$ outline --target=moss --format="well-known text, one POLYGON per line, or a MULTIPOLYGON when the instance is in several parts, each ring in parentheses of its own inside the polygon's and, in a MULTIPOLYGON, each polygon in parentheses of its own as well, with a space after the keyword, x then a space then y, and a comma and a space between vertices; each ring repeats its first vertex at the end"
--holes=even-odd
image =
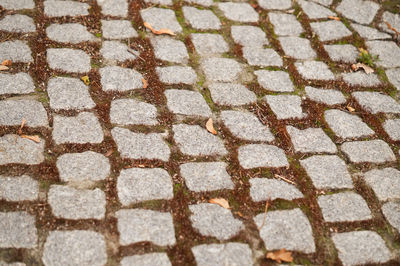
POLYGON ((99 38, 103 37, 102 36, 102 34, 100 33, 96 33, 95 36, 99 38))

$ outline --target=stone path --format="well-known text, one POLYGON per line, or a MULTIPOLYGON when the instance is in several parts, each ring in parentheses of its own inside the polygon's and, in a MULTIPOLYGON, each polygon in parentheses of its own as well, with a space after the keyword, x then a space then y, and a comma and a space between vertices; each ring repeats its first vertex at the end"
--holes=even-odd
POLYGON ((296 265, 319 265, 400 264, 400 37, 388 25, 400 31, 399 1, 343 0, 252 0, 246 1, 178 0, 0 0, 0 61, 12 60, 9 70, 0 71, 0 265, 276 265, 265 254, 282 248, 291 251, 296 265), (351 65, 359 60, 360 48, 369 51, 375 73, 353 72, 351 65), (143 25, 146 21, 154 30, 169 29, 176 35, 155 35, 143 25), (226 198, 231 208, 227 209, 208 201, 215 198, 226 198), (210 117, 218 134, 212 135, 205 127, 210 117), (20 135, 35 136, 37 142, 20 135))

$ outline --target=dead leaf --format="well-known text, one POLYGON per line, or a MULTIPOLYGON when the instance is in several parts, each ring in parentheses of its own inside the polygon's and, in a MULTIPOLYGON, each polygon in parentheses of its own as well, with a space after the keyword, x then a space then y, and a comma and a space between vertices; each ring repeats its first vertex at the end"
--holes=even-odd
POLYGON ((21 138, 25 138, 33 141, 37 143, 40 143, 40 139, 38 135, 28 136, 30 135, 21 135, 21 138))
POLYGON ((142 78, 142 80, 143 86, 142 86, 145 90, 148 86, 148 81, 146 79, 142 78))
POLYGON ((346 107, 348 111, 353 112, 355 112, 355 109, 349 105, 346 106, 346 107))
POLYGON ((8 70, 9 68, 7 66, 1 65, 0 66, 0 71, 8 70))
POLYGON ((138 167, 140 168, 144 168, 146 166, 142 164, 139 164, 138 167))
POLYGON ((84 83, 86 85, 90 85, 90 80, 88 76, 82 76, 81 79, 84 83))
POLYGON ((107 157, 111 156, 112 152, 113 154, 113 149, 110 149, 110 151, 109 149, 105 155, 107 157))
POLYGON ((400 32, 398 31, 393 27, 392 26, 389 22, 385 21, 384 21, 388 28, 389 29, 396 33, 398 35, 400 35, 400 32))
POLYGON ((26 122, 26 121, 23 117, 20 127, 17 132, 19 134, 17 135, 22 135, 22 130, 26 122))
POLYGON ((215 135, 217 134, 217 131, 214 129, 212 117, 211 119, 210 117, 206 124, 206 129, 211 133, 215 135))
POLYGON ((369 74, 375 72, 373 71, 375 70, 370 67, 362 63, 358 63, 356 64, 352 64, 351 67, 353 70, 354 71, 356 71, 361 68, 365 71, 366 74, 369 74))
POLYGON ((173 31, 169 29, 165 29, 155 30, 148 22, 144 22, 143 26, 144 25, 147 28, 153 33, 157 35, 165 34, 172 35, 172 36, 176 35, 173 31))
POLYGON ((1 65, 6 66, 11 66, 12 65, 12 61, 7 59, 3 61, 1 65))
POLYGON ((340 18, 335 16, 328 16, 328 19, 339 21, 340 21, 340 18))
POLYGON ((288 262, 293 262, 292 252, 288 251, 285 251, 287 250, 283 248, 283 249, 277 251, 269 252, 267 253, 266 258, 269 259, 276 261, 279 263, 283 262, 281 261, 288 262))
POLYGON ((228 201, 222 198, 213 198, 215 199, 211 199, 210 198, 209 203, 216 204, 217 204, 226 209, 230 209, 230 207, 228 201))

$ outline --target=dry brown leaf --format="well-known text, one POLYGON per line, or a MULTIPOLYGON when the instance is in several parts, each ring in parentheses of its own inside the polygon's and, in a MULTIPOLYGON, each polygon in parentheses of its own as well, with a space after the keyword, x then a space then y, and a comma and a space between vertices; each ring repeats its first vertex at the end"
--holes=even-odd
POLYGON ((366 74, 369 74, 375 72, 373 71, 375 70, 370 67, 362 63, 358 63, 356 64, 352 64, 351 67, 353 70, 354 71, 356 71, 361 68, 365 71, 366 74))
POLYGON ((26 121, 23 117, 20 127, 17 132, 19 134, 17 135, 22 135, 22 130, 26 122, 26 121))
POLYGON ((355 112, 355 109, 349 105, 346 106, 346 107, 348 111, 353 112, 355 112))
POLYGON ((215 199, 211 199, 210 198, 209 203, 217 204, 226 209, 230 209, 230 207, 228 201, 222 198, 213 198, 215 199))
POLYGON ((105 155, 107 157, 111 156, 112 152, 113 154, 113 149, 110 149, 110 151, 109 149, 105 155))
POLYGON ((156 30, 147 22, 143 22, 145 23, 143 25, 147 28, 153 33, 157 35, 165 34, 172 35, 174 36, 175 34, 172 30, 168 29, 164 29, 156 30))
POLYGON ((143 86, 142 86, 145 90, 148 86, 148 81, 146 79, 142 78, 142 80, 143 86))
POLYGON ((269 252, 267 253, 266 258, 269 259, 276 261, 279 263, 283 262, 281 261, 288 262, 293 262, 292 252, 288 251, 285 251, 287 250, 283 248, 283 249, 277 251, 269 252))
POLYGON ((400 35, 400 32, 398 31, 393 27, 392 26, 389 22, 385 21, 384 21, 388 28, 389 29, 393 31, 398 35, 400 35))
POLYGON ((88 76, 82 76, 81 79, 84 83, 86 85, 90 85, 90 80, 88 76))
POLYGON ((340 21, 340 18, 335 16, 328 16, 328 19, 339 21, 340 21))
POLYGON ((210 119, 206 122, 206 129, 211 133, 215 135, 217 134, 217 131, 214 129, 213 122, 212 118, 208 118, 210 119))
POLYGON ((38 135, 28 136, 30 135, 21 135, 21 138, 25 138, 33 141, 37 143, 40 143, 40 139, 38 135))
POLYGON ((9 68, 7 66, 1 65, 0 66, 0 71, 8 70, 9 68))
POLYGON ((1 65, 6 66, 11 66, 12 65, 12 61, 8 59, 7 59, 3 61, 1 65))

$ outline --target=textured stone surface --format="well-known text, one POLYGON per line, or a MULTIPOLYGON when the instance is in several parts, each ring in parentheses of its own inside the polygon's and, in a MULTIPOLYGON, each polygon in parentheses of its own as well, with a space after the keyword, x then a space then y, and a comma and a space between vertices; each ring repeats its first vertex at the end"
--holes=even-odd
POLYGON ((118 220, 118 230, 120 233, 120 245, 127 245, 144 241, 149 241, 156 245, 163 246, 174 245, 176 242, 172 217, 170 213, 139 209, 124 209, 116 212, 116 216, 118 220))
POLYGON ((251 185, 250 190, 250 195, 253 201, 260 202, 260 201, 273 200, 280 198, 281 199, 291 200, 304 197, 303 195, 295 186, 288 183, 282 180, 271 179, 265 178, 253 178, 249 180, 251 185))
POLYGON ((340 110, 335 109, 331 109, 324 112, 324 117, 329 126, 334 132, 338 136, 342 138, 356 138, 360 137, 367 136, 374 134, 374 131, 365 124, 360 117, 348 113, 340 110))
POLYGON ((398 29, 400 26, 400 16, 397 12, 397 14, 386 11, 382 14, 382 23, 378 26, 382 29, 387 32, 391 34, 393 34, 393 30, 389 29, 387 23, 386 25, 385 21, 389 23, 393 28, 398 29))
POLYGON ((121 266, 142 265, 151 265, 166 266, 170 266, 172 265, 166 253, 149 253, 147 254, 130 256, 126 257, 123 257, 120 264, 121 266))
POLYGON ((191 249, 195 258, 197 265, 202 266, 228 265, 252 265, 252 254, 251 250, 247 244, 230 242, 225 244, 206 244, 195 246, 191 249))
POLYGON ((26 73, 21 72, 14 74, 0 73, 0 95, 7 94, 25 94, 30 93, 35 91, 35 87, 32 79, 30 75, 26 73))
POLYGON ((38 239, 37 230, 35 226, 35 217, 31 215, 26 212, 0 212, 0 248, 36 248, 38 239))
POLYGON ((175 63, 187 63, 189 56, 186 48, 184 43, 180 41, 173 39, 169 37, 156 37, 151 39, 151 43, 154 48, 154 53, 156 58, 158 59, 175 63))
POLYGON ((185 181, 186 184, 189 189, 196 192, 210 191, 222 189, 233 189, 234 185, 229 175, 226 170, 226 164, 222 162, 201 162, 197 163, 196 162, 192 163, 187 163, 180 165, 180 172, 185 181))
POLYGON ((122 158, 139 159, 156 159, 164 161, 168 161, 170 154, 170 150, 167 144, 163 139, 161 134, 157 133, 151 133, 147 134, 130 132, 130 130, 116 127, 112 129, 111 133, 117 145, 119 151, 122 158))
POLYGON ((116 16, 125 17, 128 15, 128 1, 126 0, 101 0, 97 1, 101 8, 101 13, 104 15, 116 16))
POLYGON ((269 19, 272 24, 273 25, 275 34, 283 36, 296 36, 300 35, 303 31, 303 29, 301 25, 297 20, 295 16, 291 14, 279 13, 272 13, 272 12, 268 14, 269 19))
POLYGON ((111 123, 122 125, 149 125, 149 126, 158 124, 157 117, 157 108, 153 105, 133 99, 118 99, 111 102, 110 115, 110 119, 111 123))
POLYGON ((319 153, 323 152, 328 153, 336 153, 337 151, 336 145, 331 140, 324 132, 321 128, 309 128, 302 130, 296 128, 291 126, 287 126, 286 129, 291 138, 294 148, 296 152, 309 153, 319 153))
POLYGON ((245 47, 242 49, 243 55, 243 56, 247 61, 249 65, 256 66, 264 67, 269 66, 277 66, 279 67, 283 65, 283 62, 281 58, 278 53, 274 50, 270 48, 265 48, 267 49, 255 47, 245 47))
POLYGON ((213 0, 185 0, 185 2, 193 4, 196 4, 201 5, 207 7, 211 6, 213 4, 213 0))
POLYGON ((165 29, 165 28, 170 30, 176 33, 182 32, 182 28, 178 22, 175 15, 174 10, 153 7, 152 8, 141 10, 140 13, 142 17, 143 21, 147 22, 148 23, 156 30, 165 29))
POLYGON ((90 61, 90 56, 82 50, 73 49, 67 48, 48 48, 47 51, 47 61, 50 68, 61 71, 78 73, 89 72, 91 68, 90 61))
POLYGON ((369 40, 386 39, 391 38, 390 35, 379 31, 377 29, 370 27, 354 23, 351 23, 351 26, 361 37, 366 39, 369 40))
POLYGON ((369 51, 372 55, 378 56, 378 60, 377 60, 376 64, 385 68, 399 67, 400 65, 400 49, 396 44, 395 42, 381 41, 378 40, 374 41, 367 41, 366 44, 369 51))
POLYGON ((118 196, 121 203, 126 206, 141 201, 163 199, 168 200, 173 198, 173 190, 171 178, 168 173, 168 172, 160 168, 145 169, 139 168, 123 169, 118 178, 117 186, 118 196))
POLYGON ((207 80, 211 81, 220 82, 230 82, 235 81, 239 77, 239 73, 242 71, 242 67, 240 65, 236 60, 228 58, 219 58, 213 57, 205 59, 201 62, 201 68, 205 75, 207 80))
POLYGON ((90 95, 87 86, 85 86, 83 82, 75 78, 60 77, 51 78, 48 82, 47 91, 50 101, 50 108, 57 110, 67 110, 76 109, 74 110, 90 109, 95 107, 95 104, 90 95))
POLYGON ((362 141, 346 142, 342 144, 341 149, 348 157, 352 162, 357 163, 371 162, 372 163, 382 163, 390 161, 395 161, 396 158, 393 152, 390 148, 388 144, 381 140, 372 140, 368 141, 362 141))
POLYGON ((331 80, 335 79, 333 74, 325 63, 318 61, 305 61, 303 62, 296 62, 295 65, 297 70, 304 79, 319 80, 331 80))
POLYGON ((301 166, 305 169, 307 174, 311 179, 314 186, 318 189, 330 189, 349 188, 353 188, 352 180, 345 163, 342 159, 335 155, 315 155, 306 159, 300 160, 301 166))
POLYGON ((338 252, 339 258, 344 265, 357 265, 371 263, 383 263, 391 259, 391 255, 389 250, 386 246, 384 241, 376 232, 372 231, 356 231, 352 232, 339 233, 333 234, 332 239, 338 252))
POLYGON ((400 90, 400 68, 395 68, 397 69, 389 69, 385 71, 386 75, 388 78, 390 83, 392 83, 393 87, 394 85, 399 92, 400 90))
POLYGON ((0 21, 0 30, 7 31, 7 32, 26 33, 34 32, 36 31, 36 27, 32 18, 31 17, 24 15, 16 14, 14 15, 10 15, 6 16, 1 20, 0 21))
POLYGON ((132 60, 136 59, 136 56, 132 54, 127 51, 128 47, 126 44, 116 41, 104 41, 100 50, 100 52, 105 59, 110 60, 115 60, 121 62, 125 61, 126 60, 132 60))
POLYGON ((361 0, 343 0, 336 9, 338 12, 342 13, 345 17, 362 24, 368 24, 372 22, 379 8, 379 6, 376 2, 361 0))
POLYGON ((357 101, 361 106, 364 109, 373 114, 382 113, 400 113, 400 104, 391 97, 387 95, 382 94, 378 92, 368 91, 363 91, 361 92, 353 92, 352 95, 357 101))
POLYGON ((40 143, 36 143, 32 141, 25 138, 21 138, 16 135, 12 134, 8 134, 0 137, 0 165, 15 163, 26 164, 30 165, 39 164, 44 161, 44 154, 43 156, 44 148, 44 140, 40 139, 40 143))
POLYGON ((250 4, 246 3, 221 2, 223 3, 218 3, 218 8, 224 13, 225 17, 226 17, 231 20, 241 22, 257 22, 259 17, 258 13, 252 8, 250 4))
POLYGON ((355 63, 357 59, 359 53, 356 48, 352 45, 346 44, 342 45, 324 45, 324 48, 327 52, 332 61, 342 61, 346 63, 355 63))
POLYGON ((397 229, 398 232, 400 232, 400 203, 398 202, 387 202, 389 203, 385 203, 382 207, 382 211, 385 217, 392 226, 397 229))
POLYGON ((105 91, 125 91, 142 88, 143 84, 142 79, 142 75, 134 69, 127 68, 123 68, 118 66, 107 66, 100 69, 99 72, 100 73, 102 89, 105 91))
POLYGON ((283 71, 276 71, 260 70, 256 70, 258 71, 254 71, 254 73, 257 77, 258 82, 264 89, 272 91, 281 92, 290 92, 294 91, 294 86, 292 82, 288 73, 283 71))
POLYGON ((294 95, 267 95, 262 99, 265 99, 272 110, 278 119, 283 119, 298 118, 300 119, 306 117, 306 115, 303 111, 301 107, 301 97, 294 95))
POLYGON ((330 16, 335 16, 337 15, 327 8, 320 5, 316 3, 309 1, 299 0, 298 2, 301 7, 306 15, 311 19, 316 19, 327 18, 330 16))
POLYGON ((197 53, 201 55, 214 54, 219 54, 224 53, 229 51, 229 47, 227 43, 224 39, 222 35, 217 34, 203 33, 192 33, 191 35, 191 39, 197 53))
POLYGON ((177 114, 199 116, 207 117, 211 116, 211 110, 204 99, 202 95, 198 92, 186 90, 171 89, 164 92, 167 99, 167 106, 173 113, 177 114))
POLYGON ((17 0, 19 1, 13 0, 0 0, 0 4, 3 8, 13 10, 29 9, 33 9, 35 6, 35 4, 33 0, 17 0))
POLYGON ((104 237, 100 234, 92 231, 76 230, 70 231, 51 231, 48 236, 44 245, 43 255, 42 259, 45 265, 90 265, 99 266, 104 265, 107 261, 106 245, 104 237))
POLYGON ((383 123, 383 127, 384 129, 391 139, 396 141, 400 140, 400 119, 394 119, 392 120, 387 120, 383 123))
POLYGON ((86 27, 80 24, 76 23, 68 23, 64 24, 53 24, 46 28, 46 33, 49 39, 53 40, 57 42, 70 43, 76 44, 81 42, 90 41, 94 41, 97 39, 91 33, 87 31, 86 27))
POLYGON ((213 102, 219 105, 226 105, 233 106, 244 105, 252 103, 256 101, 256 95, 251 91, 247 89, 244 85, 231 83, 213 83, 208 86, 208 88, 210 91, 213 102))
POLYGON ((17 126, 21 125, 22 122, 25 118, 26 124, 25 122, 26 126, 31 127, 48 127, 48 122, 47 113, 42 104, 35 100, 4 100, 0 102, 0 110, 2 110, 0 113, 0 125, 12 125, 17 126))
POLYGON ((172 0, 143 0, 147 3, 157 4, 164 5, 172 5, 173 1, 172 3, 172 0))
POLYGON ((260 144, 250 144, 239 147, 238 152, 238 159, 241 166, 246 169, 261 167, 275 167, 273 168, 281 167, 285 167, 289 165, 285 154, 283 150, 277 147, 272 145, 260 144))
POLYGON ((289 0, 257 0, 258 4, 264 9, 275 9, 282 10, 290 8, 292 5, 291 1, 289 0))
POLYGON ((161 82, 168 84, 180 84, 178 83, 186 84, 190 85, 195 83, 197 79, 197 77, 196 73, 191 67, 177 66, 170 66, 166 67, 156 67, 156 71, 158 75, 161 82))
POLYGON ((138 35, 136 31, 132 26, 131 22, 127 20, 101 20, 102 28, 102 34, 104 38, 111 39, 122 39, 138 37, 138 35))
POLYGON ((9 41, 1 42, 0 45, 0 61, 2 62, 5 60, 10 60, 14 63, 20 62, 23 63, 28 63, 33 61, 33 59, 31 55, 31 50, 25 41, 16 40, 14 41, 9 41))
POLYGON ((352 33, 346 27, 343 23, 339 21, 332 20, 330 21, 320 22, 316 22, 310 23, 312 30, 318 35, 320 40, 324 42, 325 41, 329 41, 337 39, 340 39, 351 35, 352 33))
POLYGON ((239 220, 234 218, 230 211, 216 204, 206 203, 201 203, 194 205, 189 205, 189 209, 192 213, 190 217, 191 222, 193 227, 203 235, 208 236, 214 237, 220 240, 227 240, 238 234, 240 230, 244 229, 243 223, 239 220))
POLYGON ((190 24, 192 28, 200 30, 206 30, 213 29, 217 30, 221 28, 221 23, 216 15, 210 10, 204 10, 198 9, 194 7, 184 6, 182 9, 185 20, 190 24))
POLYGON ((383 169, 374 169, 369 171, 364 174, 364 178, 366 182, 373 190, 375 194, 379 200, 384 201, 394 199, 400 199, 400 171, 396 169, 392 168, 385 168, 383 169))
POLYGON ((270 211, 265 214, 263 213, 257 215, 254 219, 257 226, 260 227, 260 236, 264 242, 267 249, 270 250, 286 248, 284 249, 307 253, 311 253, 315 252, 315 244, 313 239, 311 226, 307 218, 300 209, 288 210, 270 211), (269 222, 263 223, 264 219, 269 222))
POLYGON ((75 1, 44 1, 44 14, 50 17, 74 16, 84 16, 89 15, 88 9, 91 7, 88 4, 75 1))
POLYGON ((231 34, 233 39, 236 43, 241 45, 244 46, 257 47, 261 47, 264 45, 268 45, 269 43, 267 38, 265 32, 263 32, 261 28, 253 26, 245 25, 233 25, 231 28, 231 34))
POLYGON ((288 36, 290 37, 281 37, 280 36, 279 41, 285 54, 296 59, 313 59, 317 56, 315 52, 312 48, 309 40, 304 38, 296 37, 292 37, 288 36))
POLYGON ((224 146, 223 141, 219 138, 206 131, 206 130, 197 125, 177 124, 179 125, 173 125, 174 139, 181 152, 184 154, 192 156, 218 155, 226 155, 227 151, 224 146))
POLYGON ((307 96, 310 99, 317 102, 322 103, 329 105, 341 104, 346 102, 346 98, 344 97, 343 93, 337 90, 325 89, 319 88, 315 88, 310 86, 306 86, 305 89, 307 96))
POLYGON ((37 181, 26 175, 20 176, 0 176, 0 199, 8 201, 32 201, 38 199, 39 188, 39 184, 37 181))
POLYGON ((354 86, 358 86, 358 85, 366 87, 371 87, 380 85, 381 83, 377 75, 371 73, 369 74, 359 71, 360 72, 346 73, 342 74, 343 80, 348 84, 354 86))

